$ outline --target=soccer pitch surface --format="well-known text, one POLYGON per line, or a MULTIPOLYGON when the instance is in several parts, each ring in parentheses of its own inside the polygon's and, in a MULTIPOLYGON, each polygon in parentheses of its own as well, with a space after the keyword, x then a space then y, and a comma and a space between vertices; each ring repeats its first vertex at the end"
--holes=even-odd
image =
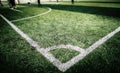
POLYGON ((120 41, 119 42, 120 36, 120 17, 119 12, 120 14, 120 10, 119 8, 115 8, 115 6, 111 7, 103 7, 87 6, 63 4, 44 4, 43 7, 37 7, 37 5, 19 5, 17 9, 18 10, 11 10, 6 7, 1 7, 0 9, 1 13, 0 22, 0 55, 1 55, 0 62, 1 60, 0 66, 1 72, 4 73, 8 72, 11 73, 15 72, 20 73, 41 73, 39 72, 46 73, 63 73, 61 72, 70 73, 79 73, 77 72, 86 73, 97 73, 95 72, 104 73, 112 73, 112 71, 119 73, 120 69, 120 56, 119 58, 120 50, 120 45, 119 47, 120 41))

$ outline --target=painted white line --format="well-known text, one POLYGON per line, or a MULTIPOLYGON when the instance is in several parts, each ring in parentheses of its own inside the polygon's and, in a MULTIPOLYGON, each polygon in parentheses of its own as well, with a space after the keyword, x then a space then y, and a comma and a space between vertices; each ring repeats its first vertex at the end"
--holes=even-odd
POLYGON ((23 13, 23 11, 15 9, 10 9, 10 10, 19 12, 23 13))
POLYGON ((120 27, 119 27, 112 32, 107 35, 101 39, 96 42, 88 48, 85 50, 79 47, 71 45, 61 45, 49 47, 45 49, 40 47, 37 43, 38 42, 36 42, 29 37, 27 36, 29 35, 27 35, 22 31, 18 28, 12 23, 2 15, 0 15, 15 31, 19 34, 31 45, 44 56, 55 66, 61 71, 64 72, 72 66, 81 60, 95 49, 104 43, 113 36, 117 33, 120 32, 120 27), (52 54, 48 51, 53 50, 59 48, 61 48, 72 49, 80 52, 81 53, 65 63, 62 63, 52 55, 52 54))
POLYGON ((48 7, 46 8, 50 9, 46 12, 36 15, 32 16, 19 19, 15 20, 10 21, 12 22, 15 22, 25 20, 33 18, 44 15, 50 12, 51 12, 52 9, 48 7))

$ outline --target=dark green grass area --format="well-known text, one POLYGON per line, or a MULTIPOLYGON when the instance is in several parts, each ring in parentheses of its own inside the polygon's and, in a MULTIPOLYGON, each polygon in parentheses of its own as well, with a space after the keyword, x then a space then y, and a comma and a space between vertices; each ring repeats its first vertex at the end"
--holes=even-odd
POLYGON ((88 3, 90 2, 86 3, 82 3, 78 2, 79 3, 75 3, 75 5, 87 6, 94 7, 101 7, 114 8, 120 8, 120 3, 88 3))
POLYGON ((57 49, 50 51, 53 55, 63 63, 67 62, 68 61, 74 57, 75 56, 79 54, 80 54, 80 53, 74 50, 63 48, 58 49, 60 48, 57 48, 57 49))
MULTIPOLYGON (((45 6, 52 7, 53 11, 45 15, 35 18, 23 21, 15 22, 13 23, 17 26, 34 40, 38 42, 38 43, 41 47, 46 48, 55 45, 65 44, 69 44, 81 47, 82 48, 87 48, 101 38, 106 35, 120 26, 120 10, 119 8, 93 7, 77 5, 64 5, 66 4, 55 5, 49 4, 51 5, 42 5, 45 6)), ((62 73, 55 67, 44 57, 32 47, 20 36, 1 18, 0 19, 0 73, 62 73)), ((119 57, 120 51, 120 33, 118 33, 110 39, 107 42, 100 46, 82 60, 77 63, 64 73, 111 73, 116 72, 114 73, 119 73, 120 69, 120 55, 119 57)), ((10 10, 6 7, 5 8, 1 7, 0 8, 0 13, 1 13, 10 20, 26 17, 47 11, 49 9, 43 8, 38 8, 37 5, 31 5, 30 9, 29 6, 25 5, 19 5, 18 8, 19 10, 23 10, 25 13, 21 15, 21 12, 19 16, 18 13, 10 10)), ((63 49, 59 49, 61 50, 53 50, 52 52, 55 56, 57 58, 63 62, 65 62, 72 58, 73 56, 78 55, 78 52, 71 50, 63 49)))
MULTIPOLYGON (((84 2, 80 1, 76 1, 75 0, 74 5, 79 6, 83 6, 96 7, 101 7, 114 8, 120 8, 120 1, 119 3, 115 2, 117 3, 113 2, 90 2, 84 1, 86 2, 82 1, 84 2)), ((65 5, 70 5, 71 4, 72 6, 71 2, 59 2, 60 4, 65 5)))
POLYGON ((108 3, 87 3, 89 4, 85 3, 82 5, 82 3, 77 3, 73 5, 69 3, 68 4, 64 3, 66 4, 53 5, 55 4, 51 5, 53 4, 49 5, 50 4, 45 4, 45 6, 48 6, 54 9, 58 10, 62 10, 76 12, 86 13, 90 14, 105 15, 116 17, 120 17, 119 13, 120 11, 120 4, 108 3))
POLYGON ((0 13, 2 14, 10 20, 20 19, 21 18, 33 16, 44 12, 48 11, 48 9, 44 7, 39 7, 36 5, 32 6, 34 5, 30 6, 32 5, 17 5, 17 10, 19 10, 23 12, 14 11, 9 8, 9 6, 5 5, 4 7, 0 7, 0 13))

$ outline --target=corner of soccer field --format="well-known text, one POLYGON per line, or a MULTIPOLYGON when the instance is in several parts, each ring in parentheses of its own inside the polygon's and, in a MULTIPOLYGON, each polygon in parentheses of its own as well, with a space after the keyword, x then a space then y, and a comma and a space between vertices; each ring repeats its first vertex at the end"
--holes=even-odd
POLYGON ((0 73, 114 73, 112 72, 119 73, 120 71, 120 55, 119 57, 120 51, 120 7, 119 2, 98 2, 89 2, 91 1, 85 2, 79 2, 75 1, 74 5, 70 2, 64 1, 66 2, 58 2, 52 1, 50 2, 41 2, 42 6, 38 7, 39 6, 35 3, 27 4, 19 4, 16 9, 10 9, 8 5, 6 3, 4 6, 0 6, 0 73))

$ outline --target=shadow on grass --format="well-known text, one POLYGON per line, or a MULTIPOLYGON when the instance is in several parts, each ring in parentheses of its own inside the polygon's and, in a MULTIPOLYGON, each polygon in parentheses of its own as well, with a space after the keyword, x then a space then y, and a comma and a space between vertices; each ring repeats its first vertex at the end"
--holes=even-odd
POLYGON ((103 15, 116 17, 120 17, 120 8, 115 8, 101 7, 94 7, 86 6, 82 6, 78 5, 80 6, 76 5, 55 5, 47 4, 42 5, 44 6, 51 7, 53 9, 61 10, 70 11, 77 12, 86 13, 99 15, 103 15))
MULTIPOLYGON (((60 5, 50 4, 42 4, 44 5, 40 6, 40 8, 43 7, 51 7, 52 9, 61 10, 70 11, 75 12, 86 13, 91 14, 102 15, 116 17, 120 18, 120 8, 115 8, 101 7, 84 6, 76 5, 62 5, 58 4, 60 5)), ((13 18, 17 18, 20 17, 20 18, 25 16, 25 15, 18 12, 14 12, 7 8, 8 7, 3 8, 5 7, 0 7, 0 13, 9 18, 10 18, 11 21, 13 18)), ((31 7, 38 7, 38 5, 36 4, 29 5, 25 4, 22 4, 22 6, 31 7)))

